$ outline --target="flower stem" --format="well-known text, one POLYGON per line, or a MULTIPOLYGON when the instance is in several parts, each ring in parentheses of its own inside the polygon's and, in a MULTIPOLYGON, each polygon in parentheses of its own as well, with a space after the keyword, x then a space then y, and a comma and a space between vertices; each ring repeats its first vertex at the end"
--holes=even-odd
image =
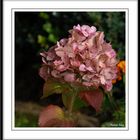
POLYGON ((111 104, 113 109, 116 110, 117 108, 117 106, 115 102, 112 97, 112 91, 108 93, 108 98, 111 104))
POLYGON ((73 107, 75 99, 77 95, 77 91, 75 87, 71 85, 72 89, 73 89, 71 95, 72 93, 71 101, 70 102, 69 111, 68 109, 69 113, 70 114, 71 114, 73 110, 73 107))

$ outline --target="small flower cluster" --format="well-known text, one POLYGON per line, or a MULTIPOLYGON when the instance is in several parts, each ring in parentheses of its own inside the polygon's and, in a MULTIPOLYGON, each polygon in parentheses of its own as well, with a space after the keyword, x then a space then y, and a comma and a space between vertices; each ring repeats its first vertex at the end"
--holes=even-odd
POLYGON ((126 69, 125 62, 124 60, 121 60, 117 65, 118 70, 123 73, 125 73, 126 70, 124 69, 126 69))
POLYGON ((106 42, 104 39, 104 33, 100 31, 96 31, 96 27, 92 26, 84 25, 81 26, 79 25, 72 27, 74 28, 69 31, 71 37, 67 38, 61 39, 56 45, 52 47, 47 51, 45 51, 41 53, 43 64, 41 68, 40 69, 40 76, 46 80, 50 77, 52 77, 61 81, 64 81, 70 83, 78 83, 85 86, 89 87, 92 86, 98 88, 99 86, 103 87, 106 91, 110 91, 112 88, 112 80, 115 80, 117 77, 117 70, 116 63, 117 65, 118 61, 116 58, 116 53, 112 48, 111 44, 106 42))
POLYGON ((114 84, 118 81, 122 80, 123 73, 124 75, 126 70, 124 69, 126 69, 125 62, 126 61, 122 60, 118 62, 120 63, 117 64, 118 73, 117 71, 117 78, 112 81, 113 85, 114 84))

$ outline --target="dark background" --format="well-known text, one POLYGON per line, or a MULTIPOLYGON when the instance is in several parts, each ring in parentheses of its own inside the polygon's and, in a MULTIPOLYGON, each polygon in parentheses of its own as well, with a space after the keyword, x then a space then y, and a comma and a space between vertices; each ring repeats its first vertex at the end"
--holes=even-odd
MULTIPOLYGON (((123 60, 125 59, 125 12, 15 12, 15 97, 16 101, 29 102, 33 102, 38 103, 41 105, 47 104, 45 100, 41 101, 40 98, 42 95, 42 90, 44 81, 40 77, 38 73, 40 67, 42 63, 41 57, 39 54, 42 50, 47 49, 53 45, 55 45, 57 40, 68 36, 68 30, 72 29, 74 25, 80 24, 81 25, 86 24, 90 26, 96 26, 98 31, 104 31, 107 42, 111 42, 113 48, 117 51, 118 59, 123 60)), ((48 102, 53 102, 57 104, 61 104, 58 96, 54 96, 49 98, 48 102)), ((117 94, 117 98, 123 98, 124 94, 117 94)), ((122 85, 118 85, 123 89, 122 85)), ((22 121, 26 122, 24 118, 22 121)), ((20 126, 20 124, 17 125, 20 126)))

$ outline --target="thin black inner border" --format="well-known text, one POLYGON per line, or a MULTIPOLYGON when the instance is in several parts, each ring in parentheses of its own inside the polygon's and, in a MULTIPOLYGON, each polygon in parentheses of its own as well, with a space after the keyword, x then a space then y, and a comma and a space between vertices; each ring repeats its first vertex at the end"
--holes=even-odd
POLYGON ((0 137, 2 140, 3 136, 3 1, 0 1, 1 8, 0 11, 0 21, 1 19, 0 26, 0 46, 1 44, 0 51, 0 137))
MULTIPOLYGON (((14 15, 14 19, 12 14, 14 13, 15 14, 15 12, 40 12, 38 11, 39 9, 44 9, 44 11, 41 11, 41 12, 55 12, 56 11, 56 12, 125 12, 125 14, 127 13, 128 15, 127 15, 127 19, 128 21, 127 21, 128 22, 128 25, 126 29, 126 15, 125 15, 125 53, 126 53, 126 41, 129 39, 129 8, 47 8, 45 9, 45 8, 11 8, 11 43, 12 43, 12 47, 14 47, 14 52, 15 52, 15 46, 13 46, 12 34, 13 34, 13 28, 12 27, 14 26, 12 24, 13 23, 13 19, 15 20, 15 15, 14 15), (108 10, 108 9, 113 9, 113 10, 122 10, 122 11, 76 11, 78 9, 78 10, 84 10, 84 9, 87 10, 87 9, 90 10, 90 9, 93 10, 93 9, 96 9, 97 10, 97 9, 105 9, 105 10, 108 10), (62 10, 63 9, 63 10, 75 10, 75 11, 56 11, 56 10, 62 10), (30 10, 36 10, 36 11, 30 11, 30 10), (126 36, 126 30, 127 30, 127 36, 126 36), (20 10, 25 10, 25 11, 20 11, 20 10), (49 11, 45 11, 45 10, 49 10, 49 11), (51 11, 51 10, 54 10, 54 11, 51 11), (27 10, 29 10, 27 11, 27 10), (123 11, 123 10, 125 10, 123 11), (19 11, 18 10, 19 10, 19 11), (126 12, 127 11, 127 12, 126 12)), ((14 129, 12 129, 12 121, 13 121, 12 114, 13 113, 13 108, 12 108, 13 102, 12 102, 12 95, 14 94, 12 92, 13 91, 12 82, 11 82, 11 119, 12 119, 12 121, 11 121, 11 129, 12 131, 128 131, 129 130, 129 88, 128 88, 128 108, 127 108, 127 111, 128 111, 128 120, 127 120, 128 122, 127 123, 128 123, 128 129, 125 129, 125 130, 83 130, 84 128, 82 130, 77 128, 77 127, 76 130, 71 130, 72 128, 68 130, 67 128, 65 128, 63 129, 61 128, 61 130, 58 130, 60 128, 58 127, 58 129, 55 128, 53 130, 43 130, 41 129, 41 130, 30 130, 31 127, 26 127, 28 130, 24 130, 25 127, 20 128, 20 130, 14 130, 14 129), (24 128, 22 129, 22 128, 24 128), (67 129, 67 130, 66 129, 67 129)), ((11 81, 13 77, 13 75, 12 75, 13 71, 12 70, 13 70, 13 62, 12 59, 13 59, 12 54, 13 54, 13 48, 11 52, 11 57, 12 57, 11 59, 11 81)), ((128 86, 129 86, 129 64, 127 63, 128 66, 127 69, 128 68, 127 70, 127 74, 128 74, 128 86)), ((128 41, 128 46, 127 46, 128 48, 127 49, 128 49, 128 59, 127 59, 129 63, 129 41, 128 41)), ((126 123, 126 113, 125 113, 125 123, 126 123)), ((15 41, 15 34, 14 34, 14 41, 15 41)), ((108 129, 108 128, 111 128, 111 127, 108 127, 104 129, 108 129)), ((38 128, 39 129, 39 127, 33 127, 33 128, 38 128)), ((126 103, 125 103, 125 109, 126 109, 126 103)), ((14 62, 15 62, 15 57, 14 57, 14 62)), ((90 127, 87 127, 88 129, 90 129, 90 127)), ((124 129, 122 127, 120 127, 121 129, 124 129)), ((125 94, 126 94, 126 90, 125 90, 125 94)), ((15 24, 15 21, 14 21, 14 24, 15 24)), ((15 45, 15 42, 14 42, 14 45, 15 45)), ((112 127, 112 128, 115 128, 115 127, 112 127)), ((119 128, 116 128, 116 129, 119 129, 119 128)), ((18 127, 16 129, 18 129, 18 127)), ((96 127, 93 127, 96 128, 96 127)), ((15 31, 14 32, 15 33, 15 31)), ((127 88, 125 87, 125 88, 127 88)), ((14 105, 16 105, 14 104, 14 105)), ((91 128, 91 129, 93 129, 91 128)), ((14 66, 15 67, 15 66, 14 66)), ((15 73, 15 72, 14 72, 15 73)), ((126 100, 126 99, 125 100, 126 100)), ((15 110, 14 110, 15 111, 15 110)))

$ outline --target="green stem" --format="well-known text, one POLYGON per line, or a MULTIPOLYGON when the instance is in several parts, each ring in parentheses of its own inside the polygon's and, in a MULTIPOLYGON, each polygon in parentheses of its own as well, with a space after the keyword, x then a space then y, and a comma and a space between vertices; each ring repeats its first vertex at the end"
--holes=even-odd
POLYGON ((117 106, 115 102, 112 97, 112 91, 111 91, 107 94, 108 96, 108 98, 114 110, 118 109, 117 108, 117 106))
POLYGON ((75 99, 77 95, 77 91, 75 87, 71 85, 71 86, 73 90, 72 91, 72 95, 70 104, 69 108, 68 112, 69 110, 69 114, 71 114, 73 110, 73 107, 75 99))

